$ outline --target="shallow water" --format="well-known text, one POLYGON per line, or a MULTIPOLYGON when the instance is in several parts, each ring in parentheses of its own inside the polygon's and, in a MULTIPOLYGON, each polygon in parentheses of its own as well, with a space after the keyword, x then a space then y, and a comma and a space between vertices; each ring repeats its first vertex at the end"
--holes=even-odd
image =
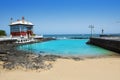
POLYGON ((29 44, 20 46, 16 49, 27 51, 30 52, 33 52, 39 54, 51 54, 55 55, 70 56, 94 56, 105 55, 109 55, 115 53, 113 52, 108 50, 95 46, 86 44, 86 41, 87 43, 88 39, 78 39, 80 40, 72 39, 66 39, 62 40, 56 40, 50 41, 39 43, 29 44))

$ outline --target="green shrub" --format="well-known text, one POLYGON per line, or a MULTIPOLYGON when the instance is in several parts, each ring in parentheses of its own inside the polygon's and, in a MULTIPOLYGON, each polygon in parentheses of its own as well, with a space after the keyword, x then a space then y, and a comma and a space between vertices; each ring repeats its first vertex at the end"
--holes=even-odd
POLYGON ((6 32, 4 30, 0 30, 0 36, 6 36, 6 32))

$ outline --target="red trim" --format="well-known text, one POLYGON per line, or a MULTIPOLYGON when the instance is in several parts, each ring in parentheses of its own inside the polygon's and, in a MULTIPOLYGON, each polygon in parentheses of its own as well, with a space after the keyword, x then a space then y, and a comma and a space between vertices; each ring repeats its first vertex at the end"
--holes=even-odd
POLYGON ((28 35, 32 35, 34 33, 30 30, 28 30, 27 33, 28 35))
POLYGON ((26 36, 27 32, 11 32, 11 35, 14 36, 20 36, 23 35, 21 36, 26 36))
POLYGON ((22 36, 26 36, 27 33, 23 31, 21 33, 22 36))

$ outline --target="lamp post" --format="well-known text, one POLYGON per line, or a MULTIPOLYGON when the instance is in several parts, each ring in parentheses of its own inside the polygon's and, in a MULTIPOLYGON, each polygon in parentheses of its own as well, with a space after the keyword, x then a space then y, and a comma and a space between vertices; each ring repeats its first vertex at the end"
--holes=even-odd
POLYGON ((93 32, 94 25, 89 25, 89 27, 91 30, 91 36, 90 37, 94 36, 93 35, 92 36, 93 32))
POLYGON ((104 29, 102 29, 102 36, 104 33, 104 29))

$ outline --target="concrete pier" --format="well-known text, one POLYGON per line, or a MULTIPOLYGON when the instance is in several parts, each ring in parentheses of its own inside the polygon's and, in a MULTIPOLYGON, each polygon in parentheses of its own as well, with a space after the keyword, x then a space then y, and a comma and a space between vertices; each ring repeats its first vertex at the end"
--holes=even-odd
POLYGON ((98 37, 94 38, 90 38, 89 42, 88 43, 88 44, 92 44, 98 46, 99 46, 106 49, 119 53, 120 53, 120 37, 98 37))
POLYGON ((7 40, 0 40, 0 44, 5 44, 10 43, 14 43, 18 40, 14 39, 9 40, 11 39, 9 39, 7 40))

